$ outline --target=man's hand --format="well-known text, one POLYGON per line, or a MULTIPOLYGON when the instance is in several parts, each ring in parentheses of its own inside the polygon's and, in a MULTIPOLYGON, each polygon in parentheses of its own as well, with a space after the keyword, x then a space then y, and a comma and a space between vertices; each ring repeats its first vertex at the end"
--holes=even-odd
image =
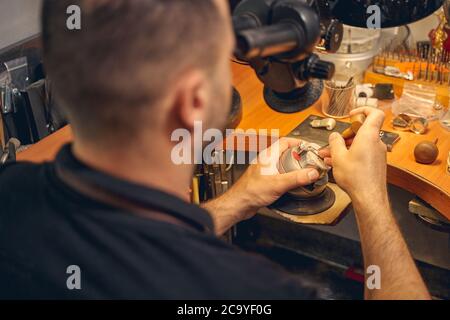
POLYGON ((380 196, 386 197, 387 193, 386 168, 386 159, 387 149, 385 145, 381 140, 379 134, 385 118, 384 112, 373 108, 360 108, 352 111, 351 115, 363 113, 367 116, 366 120, 353 141, 350 148, 347 150, 346 143, 340 134, 334 133, 330 136, 330 148, 320 152, 321 156, 325 158, 326 163, 333 166, 333 171, 334 177, 339 186, 347 192, 354 201, 365 201, 370 202, 380 198, 380 196))
POLYGON ((275 143, 269 148, 261 152, 256 161, 254 161, 243 175, 233 186, 228 192, 218 198, 207 203, 204 206, 211 214, 215 222, 217 234, 222 234, 238 222, 249 219, 255 215, 258 209, 269 205, 276 201, 285 193, 300 186, 308 185, 314 182, 319 178, 319 172, 315 169, 306 169, 279 175, 277 165, 280 157, 283 152, 292 147, 299 145, 300 140, 288 138, 282 138, 275 143))
POLYGON ((384 112, 371 108, 361 108, 354 110, 351 114, 363 113, 368 117, 354 139, 351 146, 348 150, 343 139, 339 134, 330 136, 330 149, 321 151, 321 155, 329 165, 333 164, 333 171, 336 182, 351 196, 357 220, 366 270, 370 266, 378 266, 381 272, 381 288, 365 288, 365 298, 370 299, 429 299, 430 295, 418 271, 392 214, 387 193, 386 168, 386 147, 381 140, 379 135, 384 119, 384 112))

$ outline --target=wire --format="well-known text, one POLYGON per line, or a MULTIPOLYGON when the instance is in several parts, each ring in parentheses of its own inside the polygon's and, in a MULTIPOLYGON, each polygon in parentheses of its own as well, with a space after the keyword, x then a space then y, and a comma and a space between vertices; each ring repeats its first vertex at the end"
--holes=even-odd
POLYGON ((405 50, 409 52, 410 51, 409 44, 407 42, 411 35, 411 31, 409 26, 408 25, 404 25, 405 29, 406 27, 407 34, 403 41, 402 42, 403 45, 405 50))
POLYGON ((234 162, 234 152, 231 156, 230 162, 229 164, 225 170, 227 172, 228 172, 232 169, 234 162))
POLYGON ((250 65, 249 63, 240 61, 236 59, 230 59, 231 61, 238 64, 243 65, 249 66, 250 65))

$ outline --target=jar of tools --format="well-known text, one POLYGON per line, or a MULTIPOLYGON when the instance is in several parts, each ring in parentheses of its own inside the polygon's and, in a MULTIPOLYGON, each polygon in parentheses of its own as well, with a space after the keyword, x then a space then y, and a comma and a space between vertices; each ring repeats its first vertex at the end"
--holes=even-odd
POLYGON ((333 80, 325 82, 325 89, 328 100, 323 104, 322 113, 328 117, 335 118, 339 119, 348 117, 350 112, 354 107, 356 102, 356 98, 355 93, 356 84, 352 76, 346 81, 333 80))

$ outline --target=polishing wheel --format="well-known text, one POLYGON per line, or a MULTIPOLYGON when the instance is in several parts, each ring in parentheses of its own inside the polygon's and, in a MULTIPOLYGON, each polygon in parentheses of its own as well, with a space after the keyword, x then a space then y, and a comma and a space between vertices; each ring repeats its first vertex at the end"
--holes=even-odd
POLYGON ((294 196, 290 194, 286 194, 268 208, 280 211, 287 214, 304 216, 309 215, 313 215, 321 213, 327 210, 333 206, 335 202, 336 198, 335 194, 328 186, 321 194, 313 198, 301 198, 294 196))

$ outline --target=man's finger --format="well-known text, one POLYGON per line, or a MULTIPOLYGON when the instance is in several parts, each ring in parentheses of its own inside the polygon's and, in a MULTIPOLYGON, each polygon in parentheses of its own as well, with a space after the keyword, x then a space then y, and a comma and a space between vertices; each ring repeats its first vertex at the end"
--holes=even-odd
POLYGON ((311 169, 306 169, 298 170, 276 176, 277 190, 282 194, 299 187, 308 185, 318 180, 319 176, 319 172, 315 169, 309 168, 311 169))
POLYGON ((260 153, 260 156, 267 158, 276 157, 281 154, 289 148, 298 146, 301 142, 299 139, 283 137, 278 140, 274 143, 268 148, 260 153))
MULTIPOLYGON (((321 158, 323 159, 329 157, 331 157, 331 151, 329 145, 321 149, 319 149, 318 153, 321 158)), ((347 147, 350 147, 352 144, 354 140, 353 138, 349 139, 346 139, 345 142, 347 147)))
MULTIPOLYGON (((270 167, 277 163, 282 154, 289 148, 298 146, 302 141, 298 139, 285 137, 278 140, 274 143, 268 148, 260 152, 257 158, 253 160, 253 164, 258 163, 263 167, 270 167)), ((268 169, 270 172, 274 170, 268 169)))
POLYGON ((381 110, 371 107, 360 107, 355 109, 354 109, 350 111, 350 116, 356 115, 359 114, 363 114, 367 116, 372 113, 375 112, 379 111, 381 110))
POLYGON ((344 138, 339 134, 339 133, 335 132, 330 135, 329 139, 331 156, 334 159, 338 159, 338 158, 343 156, 344 155, 348 152, 344 138))
POLYGON ((370 107, 361 107, 363 108, 358 108, 351 111, 350 114, 352 116, 358 114, 362 114, 366 115, 366 119, 363 125, 360 129, 361 130, 378 130, 377 134, 378 134, 382 127, 384 122, 385 117, 385 113, 381 110, 370 107))
POLYGON ((328 147, 324 149, 320 149, 318 152, 319 156, 323 159, 328 158, 326 157, 331 157, 331 151, 329 147, 328 147))
POLYGON ((298 146, 301 142, 301 140, 299 139, 284 137, 278 140, 280 151, 281 152, 283 152, 288 149, 294 147, 298 146))

